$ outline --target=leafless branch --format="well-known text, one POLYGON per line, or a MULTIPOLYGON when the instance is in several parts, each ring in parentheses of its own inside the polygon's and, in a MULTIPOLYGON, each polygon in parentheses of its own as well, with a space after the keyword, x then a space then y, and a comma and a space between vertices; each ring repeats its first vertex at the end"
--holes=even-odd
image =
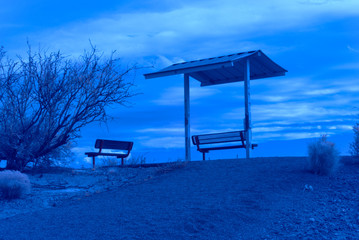
POLYGON ((60 148, 79 136, 80 129, 90 123, 96 121, 105 121, 107 116, 106 108, 115 104, 125 105, 130 97, 134 96, 132 89, 134 84, 126 79, 136 70, 136 66, 132 66, 125 69, 121 68, 119 59, 114 57, 114 52, 107 59, 93 47, 77 60, 67 59, 59 52, 32 52, 30 45, 26 60, 19 57, 16 61, 5 59, 5 51, 0 47, 0 131, 0 141, 5 144, 0 145, 0 157, 8 159, 8 168, 24 168, 27 163, 43 157, 60 148))

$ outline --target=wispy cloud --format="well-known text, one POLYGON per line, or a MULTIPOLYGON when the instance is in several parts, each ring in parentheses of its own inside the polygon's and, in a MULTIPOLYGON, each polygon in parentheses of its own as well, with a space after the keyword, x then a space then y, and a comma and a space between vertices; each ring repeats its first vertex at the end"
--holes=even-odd
POLYGON ((349 45, 346 47, 351 51, 357 53, 359 53, 359 49, 354 48, 349 45))
POLYGON ((216 49, 212 47, 210 43, 217 42, 217 37, 221 36, 221 40, 225 36, 232 43, 227 46, 233 46, 233 42, 250 35, 255 36, 275 33, 295 27, 311 24, 315 21, 325 21, 329 18, 359 14, 359 1, 325 1, 319 6, 305 3, 313 3, 308 1, 287 1, 281 0, 271 1, 259 0, 255 5, 250 1, 243 1, 225 0, 223 1, 202 1, 200 5, 192 1, 186 1, 186 4, 179 4, 176 9, 170 8, 159 11, 155 8, 144 11, 132 11, 128 13, 118 12, 108 13, 106 17, 102 17, 74 22, 55 29, 48 29, 47 31, 33 34, 29 38, 38 41, 49 43, 56 48, 65 48, 71 52, 75 52, 86 47, 89 38, 102 49, 118 49, 121 55, 128 56, 172 55, 178 56, 186 50, 186 55, 191 55, 190 50, 198 55, 216 55, 216 49), (207 51, 211 49, 211 54, 207 51))
MULTIPOLYGON (((345 70, 359 70, 359 62, 355 62, 351 63, 347 63, 339 65, 334 67, 334 69, 345 70)), ((359 53, 359 51, 356 52, 359 53)))
POLYGON ((175 128, 165 127, 163 128, 149 128, 141 129, 137 130, 137 132, 142 133, 161 133, 170 134, 168 133, 175 134, 183 134, 184 132, 184 127, 180 128, 175 128))
POLYGON ((156 148, 183 148, 184 144, 184 138, 179 136, 177 137, 153 137, 146 139, 141 140, 141 145, 145 147, 156 148))
MULTIPOLYGON (((296 120, 299 122, 304 121, 308 121, 323 120, 334 117, 351 117, 355 113, 354 109, 348 108, 335 108, 328 106, 322 106, 318 103, 294 102, 290 102, 286 103, 276 103, 272 104, 258 105, 252 108, 252 117, 254 120, 259 122, 268 120, 277 121, 283 120, 284 121, 291 121, 296 120)), ((244 119, 243 108, 239 108, 232 111, 223 115, 224 119, 244 119)))
POLYGON ((268 132, 260 133, 256 133, 254 136, 254 141, 259 142, 271 141, 276 140, 292 140, 299 139, 318 138, 320 137, 324 134, 329 136, 335 134, 334 132, 330 131, 304 131, 300 132, 292 132, 274 133, 268 132))
MULTIPOLYGON (((176 106, 183 105, 184 103, 184 89, 181 87, 173 87, 164 90, 160 98, 152 101, 158 105, 171 106, 176 106)), ((196 103, 197 100, 207 97, 212 96, 220 92, 220 90, 212 88, 191 87, 190 90, 190 98, 191 104, 196 103)))
POLYGON ((338 129, 345 130, 352 130, 353 128, 353 126, 349 125, 338 125, 334 126, 329 126, 328 129, 334 130, 338 129))
POLYGON ((312 95, 316 96, 325 95, 329 95, 338 93, 341 90, 337 89, 317 89, 315 90, 306 91, 305 94, 308 95, 312 95))

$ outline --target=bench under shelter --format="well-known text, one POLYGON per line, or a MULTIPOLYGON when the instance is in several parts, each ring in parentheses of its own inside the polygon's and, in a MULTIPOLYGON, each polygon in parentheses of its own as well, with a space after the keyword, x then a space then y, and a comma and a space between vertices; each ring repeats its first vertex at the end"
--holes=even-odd
POLYGON ((226 84, 236 82, 244 82, 245 111, 243 137, 246 141, 244 142, 246 151, 246 158, 250 158, 252 148, 254 147, 252 143, 251 105, 250 94, 250 80, 254 80, 271 77, 284 76, 287 71, 272 60, 259 49, 254 51, 243 52, 228 55, 178 63, 172 65, 153 73, 144 74, 145 78, 149 79, 174 75, 183 74, 184 80, 184 102, 185 110, 184 114, 185 132, 185 160, 190 162, 191 158, 190 146, 191 142, 190 129, 190 92, 189 79, 190 77, 199 81, 202 87, 220 84, 226 84))

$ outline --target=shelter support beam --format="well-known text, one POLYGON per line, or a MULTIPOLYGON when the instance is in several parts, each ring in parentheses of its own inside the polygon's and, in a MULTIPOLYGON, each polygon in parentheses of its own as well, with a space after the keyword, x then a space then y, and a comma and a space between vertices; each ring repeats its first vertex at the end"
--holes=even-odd
POLYGON ((189 76, 188 74, 184 74, 184 97, 185 123, 185 160, 187 161, 191 161, 190 143, 190 99, 189 80, 189 76))
POLYGON ((246 158, 249 159, 251 155, 252 136, 251 117, 251 111, 250 90, 250 59, 246 58, 244 66, 244 85, 245 105, 245 116, 244 125, 246 141, 246 158))

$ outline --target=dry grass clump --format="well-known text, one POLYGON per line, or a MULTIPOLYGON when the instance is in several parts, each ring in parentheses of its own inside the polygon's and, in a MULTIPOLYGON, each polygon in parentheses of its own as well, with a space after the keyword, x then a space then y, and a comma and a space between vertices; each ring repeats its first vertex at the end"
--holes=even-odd
POLYGON ((356 123, 354 127, 353 125, 354 139, 354 140, 350 145, 350 151, 354 161, 352 162, 358 162, 359 164, 359 123, 356 123))
POLYGON ((106 166, 113 167, 117 166, 121 163, 118 163, 122 160, 120 159, 119 159, 112 157, 106 157, 106 156, 98 158, 102 160, 102 161, 100 165, 102 166, 106 166))
POLYGON ((131 155, 131 159, 130 157, 128 161, 127 160, 128 165, 141 165, 146 164, 147 160, 145 156, 146 155, 140 154, 138 155, 131 155))
POLYGON ((316 174, 324 175, 328 175, 334 172, 338 166, 339 160, 339 153, 336 149, 334 143, 327 141, 327 136, 323 135, 321 139, 308 145, 308 151, 309 169, 316 174))
POLYGON ((0 192, 2 197, 9 200, 19 198, 30 192, 31 186, 28 176, 18 171, 14 171, 6 170, 1 172, 0 173, 0 192))
POLYGON ((187 165, 187 161, 178 160, 174 162, 171 162, 163 166, 158 169, 157 168, 156 174, 163 174, 179 169, 183 168, 187 165))

